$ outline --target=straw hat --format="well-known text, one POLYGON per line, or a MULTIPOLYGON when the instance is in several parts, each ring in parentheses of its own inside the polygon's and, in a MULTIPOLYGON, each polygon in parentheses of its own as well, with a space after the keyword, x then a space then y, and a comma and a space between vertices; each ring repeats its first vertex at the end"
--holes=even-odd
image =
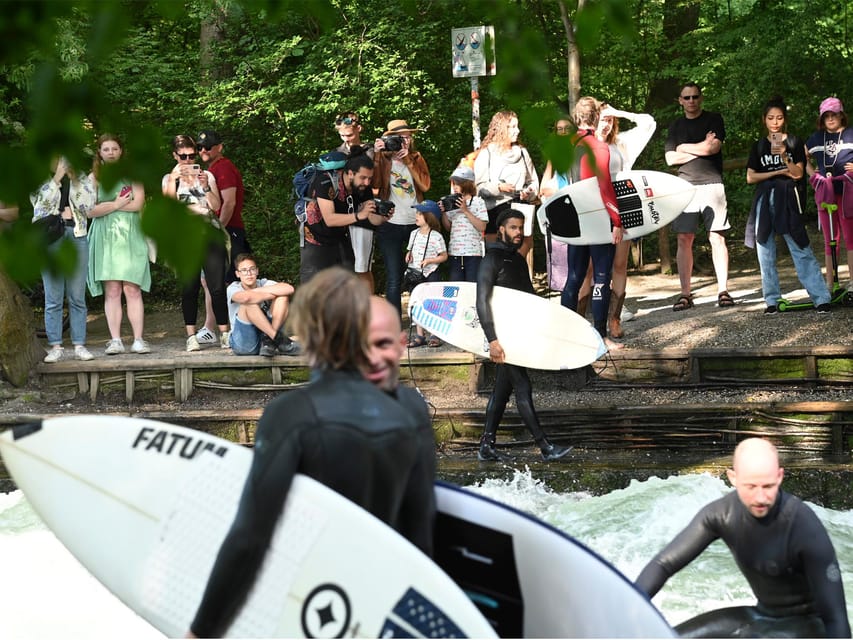
POLYGON ((402 119, 396 119, 388 122, 387 129, 383 135, 398 135, 418 131, 421 129, 410 127, 406 121, 402 119))

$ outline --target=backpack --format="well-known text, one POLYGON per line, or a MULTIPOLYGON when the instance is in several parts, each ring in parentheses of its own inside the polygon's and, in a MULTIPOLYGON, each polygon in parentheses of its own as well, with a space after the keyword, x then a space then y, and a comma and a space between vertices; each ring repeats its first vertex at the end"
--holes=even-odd
MULTIPOLYGON (((320 156, 318 162, 307 164, 294 175, 293 182, 294 193, 296 200, 294 206, 294 213, 300 227, 305 223, 307 216, 307 204, 315 199, 312 196, 311 189, 318 171, 324 171, 330 174, 343 168, 346 163, 347 156, 339 151, 333 151, 320 156)), ((336 194, 339 181, 330 175, 331 181, 336 194)))

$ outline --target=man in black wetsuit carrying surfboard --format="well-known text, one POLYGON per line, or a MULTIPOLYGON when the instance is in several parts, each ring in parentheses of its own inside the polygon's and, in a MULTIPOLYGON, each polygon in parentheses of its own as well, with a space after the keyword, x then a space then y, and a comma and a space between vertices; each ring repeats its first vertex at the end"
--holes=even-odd
POLYGON ((851 637, 851 631, 847 616, 841 575, 833 545, 817 516, 799 499, 779 489, 785 471, 780 467, 776 448, 765 439, 751 438, 741 442, 735 450, 733 466, 726 474, 736 491, 705 506, 682 532, 644 568, 635 584, 650 596, 654 596, 668 579, 698 556, 713 541, 721 538, 729 548, 758 600, 754 607, 732 607, 708 612, 679 625, 675 630, 685 637, 851 637))
POLYGON ((381 519, 427 554, 432 554, 435 507, 435 440, 426 404, 416 390, 398 385, 399 359, 403 349, 398 314, 385 303, 372 302, 368 288, 351 272, 336 266, 323 270, 296 291, 292 312, 293 328, 304 341, 304 350, 311 368, 311 381, 306 387, 280 395, 266 407, 257 428, 252 467, 244 487, 237 515, 220 549, 188 637, 222 637, 252 587, 265 556, 295 474, 301 473, 322 483, 381 519))
POLYGON ((503 458, 495 448, 496 432, 511 393, 515 391, 516 405, 525 425, 533 436, 545 460, 556 460, 566 455, 572 449, 550 443, 541 427, 533 405, 531 384, 525 368, 507 363, 495 329, 491 305, 492 292, 495 285, 519 290, 528 293, 534 293, 526 261, 517 253, 523 239, 524 217, 518 210, 509 209, 499 215, 496 221, 497 231, 497 241, 489 244, 478 273, 476 306, 480 324, 489 343, 490 358, 497 364, 496 378, 493 391, 487 405, 484 432, 481 439, 478 457, 481 461, 497 461, 503 458))

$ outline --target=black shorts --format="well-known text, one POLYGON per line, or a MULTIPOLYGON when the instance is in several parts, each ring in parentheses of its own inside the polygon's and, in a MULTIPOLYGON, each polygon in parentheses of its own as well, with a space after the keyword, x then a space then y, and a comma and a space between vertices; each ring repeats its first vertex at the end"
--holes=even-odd
POLYGON ((300 252, 300 284, 304 285, 315 275, 326 268, 338 265, 350 270, 354 270, 354 256, 352 246, 347 236, 341 243, 326 245, 313 244, 306 241, 300 252))

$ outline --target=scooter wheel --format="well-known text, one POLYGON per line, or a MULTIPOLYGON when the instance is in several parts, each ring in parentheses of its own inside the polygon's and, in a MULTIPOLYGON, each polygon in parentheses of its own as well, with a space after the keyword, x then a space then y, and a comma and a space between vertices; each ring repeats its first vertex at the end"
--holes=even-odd
POLYGON ((853 307, 853 292, 848 291, 843 297, 841 301, 842 306, 848 306, 853 307))
POLYGON ((787 300, 780 299, 777 303, 777 308, 779 312, 783 312, 788 311, 789 308, 789 304, 787 300))

